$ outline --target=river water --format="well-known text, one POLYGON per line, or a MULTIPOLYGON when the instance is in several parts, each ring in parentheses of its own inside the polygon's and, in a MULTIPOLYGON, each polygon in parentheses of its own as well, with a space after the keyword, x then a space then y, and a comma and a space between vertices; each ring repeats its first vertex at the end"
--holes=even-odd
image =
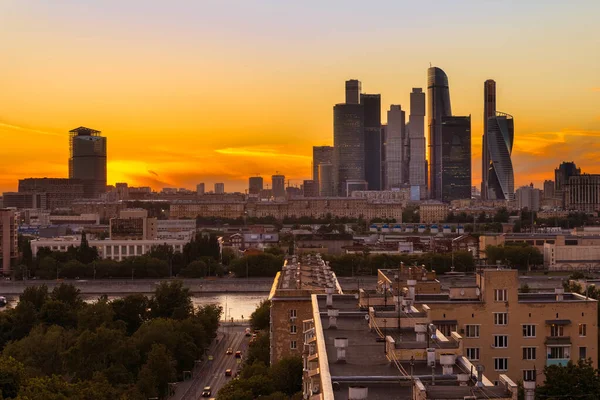
MULTIPOLYGON (((247 294, 243 293, 209 293, 192 296, 192 300, 195 307, 211 304, 216 304, 223 307, 223 311, 222 320, 229 320, 232 318, 237 321, 243 319, 249 319, 250 315, 254 311, 261 301, 267 299, 269 293, 251 293, 247 294)), ((11 297, 7 296, 8 303, 7 308, 14 308, 18 302, 18 297, 11 297)), ((97 300, 97 296, 83 295, 84 300, 90 303, 97 300)), ((107 296, 111 301, 122 296, 107 296)))

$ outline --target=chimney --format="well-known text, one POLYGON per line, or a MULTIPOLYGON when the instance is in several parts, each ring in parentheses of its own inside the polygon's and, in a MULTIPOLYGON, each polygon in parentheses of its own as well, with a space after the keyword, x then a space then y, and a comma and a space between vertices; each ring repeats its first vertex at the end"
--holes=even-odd
POLYGON ((524 399, 527 400, 534 400, 535 396, 536 381, 523 381, 524 395, 524 399))
POLYGON ((409 291, 408 296, 410 300, 414 301, 415 299, 415 288, 417 281, 413 279, 409 279, 408 281, 407 279, 408 291, 409 291))
POLYGON ((427 329, 427 325, 423 323, 415 323, 415 325, 416 341, 421 343, 426 342, 427 329))
POLYGON ((346 350, 348 346, 348 338, 339 337, 334 339, 334 345, 336 349, 337 357, 337 363, 346 363, 346 350))
POLYGON ((562 288, 555 288, 556 301, 563 301, 564 297, 564 289, 562 288))
POLYGON ((457 380, 459 384, 459 386, 468 386, 469 376, 469 374, 457 374, 457 380))
POLYGON ((327 311, 329 319, 329 329, 337 329, 337 318, 339 315, 339 310, 335 309, 334 309, 327 310, 327 311))
POLYGON ((456 356, 453 354, 441 354, 440 357, 440 364, 442 365, 443 369, 443 375, 453 375, 453 365, 455 364, 456 356))
POLYGON ((476 386, 479 387, 483 387, 483 376, 484 366, 480 364, 476 366, 477 374, 477 381, 476 386))
POLYGON ((326 304, 327 307, 330 308, 332 307, 333 297, 333 292, 334 292, 333 288, 329 288, 329 286, 326 290, 327 297, 326 304))
POLYGON ((351 400, 367 400, 368 396, 368 388, 365 386, 350 386, 349 388, 348 395, 348 399, 351 400))

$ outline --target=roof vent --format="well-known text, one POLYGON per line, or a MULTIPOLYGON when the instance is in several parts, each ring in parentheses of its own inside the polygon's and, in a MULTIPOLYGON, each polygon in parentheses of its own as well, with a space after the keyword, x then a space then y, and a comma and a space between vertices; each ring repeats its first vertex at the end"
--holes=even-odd
POLYGON ((563 301, 564 297, 564 289, 562 288, 555 288, 556 301, 563 301))
POLYGON ((350 386, 349 389, 348 396, 349 400, 366 400, 368 397, 368 388, 365 386, 350 386))
POLYGON ((483 387, 483 378, 484 366, 480 364, 476 366, 477 374, 477 382, 476 386, 479 387, 483 387))
POLYGON ((337 329, 337 318, 339 315, 339 310, 335 309, 331 309, 326 312, 328 312, 329 322, 329 329, 337 329))
POLYGON ((336 363, 346 363, 346 350, 348 346, 348 339, 343 337, 339 337, 334 339, 334 345, 336 349, 337 359, 336 363))
POLYGON ((326 305, 329 309, 330 308, 332 307, 333 297, 333 292, 334 292, 333 288, 326 288, 327 299, 326 300, 326 305))

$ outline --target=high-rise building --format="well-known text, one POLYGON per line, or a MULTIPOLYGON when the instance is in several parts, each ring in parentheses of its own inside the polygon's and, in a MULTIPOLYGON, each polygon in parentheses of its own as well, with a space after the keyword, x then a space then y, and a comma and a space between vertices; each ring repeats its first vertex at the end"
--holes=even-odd
POLYGON ((215 183, 214 186, 214 193, 217 194, 224 194, 225 192, 225 188, 224 183, 215 183))
POLYGON ((200 183, 196 185, 197 190, 197 194, 198 196, 206 194, 205 193, 205 183, 200 183))
POLYGON ((250 177, 249 180, 249 194, 254 195, 258 195, 263 188, 263 178, 259 176, 255 176, 257 177, 250 177))
POLYGON ((329 163, 320 163, 319 166, 319 170, 318 174, 319 180, 318 179, 319 187, 319 196, 327 197, 331 197, 335 196, 334 173, 333 164, 329 163))
POLYGON ((382 147, 381 132, 381 94, 360 94, 360 102, 364 109, 365 166, 365 179, 368 183, 369 190, 382 190, 381 173, 382 147))
POLYGON ((600 174, 581 174, 570 176, 569 179, 568 184, 564 186, 565 198, 565 209, 589 213, 597 213, 600 209, 600 174))
POLYGON ((388 176, 387 169, 387 125, 382 123, 381 130, 381 166, 382 188, 386 188, 388 176))
POLYGON ((313 171, 312 180, 316 181, 319 185, 319 165, 322 163, 333 163, 333 153, 334 149, 333 146, 313 146, 313 156, 312 165, 313 171))
POLYGON ((430 67, 428 70, 428 112, 429 138, 429 187, 430 197, 433 199, 442 200, 442 195, 442 118, 452 116, 449 89, 448 78, 444 71, 437 67, 430 67))
POLYGON ((278 198, 285 198, 286 193, 285 186, 285 177, 286 176, 277 174, 278 175, 272 175, 272 183, 273 197, 277 199, 278 198))
POLYGON ((443 116, 441 122, 442 133, 441 160, 442 169, 441 172, 441 201, 448 202, 459 199, 471 199, 471 125, 470 116, 443 116))
POLYGON ((527 209, 530 211, 539 211, 540 207, 541 194, 541 190, 534 188, 533 183, 528 186, 522 186, 516 190, 516 200, 518 209, 527 209))
POLYGON ((484 82, 484 111, 483 124, 482 147, 482 177, 481 196, 482 200, 488 200, 488 184, 490 164, 490 159, 487 140, 488 138, 488 119, 496 116, 496 84, 494 80, 489 79, 484 82))
POLYGON ((10 209, 0 209, 0 264, 2 267, 2 275, 10 275, 12 265, 16 264, 18 253, 18 233, 17 219, 15 211, 10 209))
POLYGON ((553 199, 555 196, 555 192, 554 181, 550 180, 545 180, 543 186, 543 196, 545 200, 553 199))
POLYGON ((349 80, 345 82, 346 87, 345 96, 346 99, 345 104, 360 104, 361 82, 357 80, 349 80))
POLYGON ((107 141, 106 137, 101 136, 101 132, 88 128, 80 127, 70 131, 70 148, 69 171, 69 177, 73 179, 79 179, 83 181, 84 187, 84 195, 88 198, 97 198, 101 194, 106 192, 107 180, 107 141))
MULTIPOLYGON (((334 169, 334 182, 337 195, 346 196, 346 180, 365 180, 365 168, 364 107, 358 101, 359 97, 356 93, 356 102, 343 104, 338 104, 334 106, 334 155, 333 159, 334 169)), ((360 83, 354 84, 359 81, 348 81, 346 84, 346 100, 352 100, 353 102, 356 87, 360 88, 360 83), (348 93, 349 89, 352 93, 348 93)))
POLYGON ((571 176, 581 175, 581 169, 576 167, 576 164, 573 162, 562 162, 556 170, 555 168, 555 193, 557 194, 564 191, 565 187, 568 183, 571 176))
POLYGON ((313 180, 304 180, 303 183, 303 193, 304 197, 318 197, 319 195, 319 188, 317 183, 313 180))
POLYGON ((387 178, 385 186, 387 190, 394 188, 399 188, 404 182, 404 175, 403 171, 404 161, 405 122, 405 111, 402 110, 400 105, 391 105, 387 113, 386 144, 386 170, 387 178))
POLYGON ((409 122, 407 126, 408 146, 409 153, 408 182, 411 186, 420 186, 420 193, 426 193, 427 181, 427 171, 425 129, 425 94, 421 88, 413 88, 410 97, 410 111, 409 122))
POLYGON ((486 172, 487 174, 482 186, 487 192, 486 199, 491 200, 514 200, 514 172, 511 157, 514 138, 514 124, 512 116, 504 113, 497 112, 495 116, 488 118, 487 123, 487 132, 485 140, 487 148, 483 150, 486 155, 488 168, 486 172))

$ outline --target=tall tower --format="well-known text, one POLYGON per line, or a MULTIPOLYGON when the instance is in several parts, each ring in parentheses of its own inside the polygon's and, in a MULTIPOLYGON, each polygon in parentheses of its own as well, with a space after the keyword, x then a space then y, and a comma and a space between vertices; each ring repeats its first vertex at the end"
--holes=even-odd
POLYGON ((438 200, 442 200, 442 117, 452 116, 448 80, 447 76, 443 70, 437 67, 430 67, 428 70, 428 95, 429 143, 429 184, 430 198, 438 200))
POLYGON ((332 146, 313 146, 313 152, 312 167, 313 169, 312 178, 319 186, 319 165, 323 163, 331 164, 333 161, 333 150, 334 150, 332 146))
POLYGON ((487 157, 487 172, 482 188, 486 190, 486 199, 491 200, 514 200, 514 172, 511 157, 514 138, 514 121, 512 116, 504 113, 496 112, 496 115, 488 118, 486 122, 487 127, 486 129, 484 153, 487 157))
POLYGON ((334 155, 333 155, 335 191, 337 195, 346 196, 346 181, 351 180, 365 180, 365 162, 364 107, 359 102, 360 81, 346 81, 346 100, 353 103, 338 104, 334 106, 334 155))
POLYGON ((101 194, 106 192, 107 178, 107 142, 106 137, 101 136, 101 132, 88 128, 80 127, 70 131, 69 142, 70 146, 69 175, 70 179, 80 179, 84 185, 84 196, 87 198, 97 198, 101 194))
POLYGON ((444 116, 441 121, 442 133, 442 141, 441 145, 442 161, 440 194, 441 196, 439 200, 446 202, 459 199, 471 199, 471 125, 470 116, 444 116))
POLYGON ((273 196, 275 199, 280 198, 285 198, 285 176, 283 175, 275 174, 277 175, 272 175, 272 186, 273 196))
POLYGON ((381 98, 380 94, 360 94, 360 102, 364 110, 365 165, 365 179, 368 183, 368 190, 382 190, 382 174, 381 167, 382 151, 381 128, 381 98))
POLYGON ((254 177, 249 177, 249 194, 254 195, 258 195, 263 188, 263 178, 259 176, 252 176, 254 177))
POLYGON ((488 186, 490 163, 490 158, 488 148, 488 119, 496 116, 496 84, 494 80, 489 79, 484 82, 484 111, 483 126, 482 149, 482 173, 481 196, 482 200, 488 200, 488 186))
POLYGON ((425 195, 427 186, 426 155, 426 149, 425 130, 424 126, 425 120, 425 94, 421 88, 413 88, 410 97, 410 110, 409 123, 407 127, 408 135, 409 160, 408 165, 408 181, 411 186, 419 186, 421 195, 425 195))
POLYGON ((387 115, 386 142, 386 170, 387 176, 386 185, 386 189, 399 188, 404 182, 403 170, 404 156, 405 122, 405 111, 402 110, 400 105, 391 105, 387 115))

